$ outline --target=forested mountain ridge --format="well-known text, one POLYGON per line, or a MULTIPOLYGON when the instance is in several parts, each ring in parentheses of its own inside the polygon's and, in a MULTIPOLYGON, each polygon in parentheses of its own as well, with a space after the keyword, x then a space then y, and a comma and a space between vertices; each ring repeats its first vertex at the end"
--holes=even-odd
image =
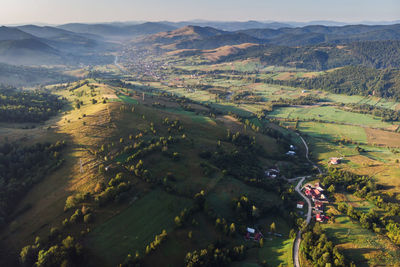
POLYGON ((263 45, 250 47, 246 50, 242 50, 237 53, 220 58, 219 62, 227 62, 236 60, 240 60, 248 58, 259 58, 264 64, 268 65, 285 66, 301 68, 312 70, 324 70, 351 65, 361 65, 373 68, 400 68, 400 41, 386 40, 388 41, 373 41, 355 42, 343 45, 339 45, 327 44, 298 47, 276 46, 263 45))
POLYGON ((348 66, 332 71, 314 78, 306 79, 298 79, 286 81, 274 81, 277 83, 293 86, 311 89, 323 89, 335 93, 351 95, 362 95, 366 96, 370 95, 393 99, 397 101, 400 100, 400 71, 395 69, 388 69, 380 70, 358 66, 348 66))
POLYGON ((400 40, 400 24, 396 24, 392 25, 376 25, 372 26, 364 25, 333 26, 329 27, 329 26, 316 25, 297 28, 266 29, 252 29, 240 31, 241 32, 254 37, 265 40, 270 44, 290 46, 307 45, 325 43, 334 43, 339 44, 357 41, 367 41, 390 40, 400 40))

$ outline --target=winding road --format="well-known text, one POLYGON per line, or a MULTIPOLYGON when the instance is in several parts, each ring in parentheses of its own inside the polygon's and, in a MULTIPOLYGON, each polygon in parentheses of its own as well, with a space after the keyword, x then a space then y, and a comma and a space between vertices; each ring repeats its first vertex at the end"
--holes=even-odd
MULTIPOLYGON (((308 206, 308 208, 306 220, 306 225, 310 224, 312 213, 312 204, 309 198, 306 197, 302 192, 302 185, 305 179, 311 176, 304 176, 306 177, 293 178, 296 179, 301 179, 298 183, 295 188, 296 192, 307 202, 308 206)), ((293 251, 293 256, 294 266, 296 267, 300 267, 299 256, 299 251, 301 240, 301 230, 299 230, 297 234, 294 242, 293 251)), ((296 133, 299 136, 303 143, 305 147, 306 151, 306 157, 307 161, 311 163, 313 167, 317 169, 320 174, 322 174, 322 172, 320 168, 314 163, 309 159, 309 149, 307 144, 303 138, 303 137, 296 133)))

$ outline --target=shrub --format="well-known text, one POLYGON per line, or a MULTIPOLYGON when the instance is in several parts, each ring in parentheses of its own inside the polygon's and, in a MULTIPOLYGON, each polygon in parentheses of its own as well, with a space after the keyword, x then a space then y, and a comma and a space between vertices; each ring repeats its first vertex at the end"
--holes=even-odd
POLYGON ((84 222, 85 223, 89 223, 93 221, 93 217, 92 213, 89 213, 83 216, 85 217, 83 218, 84 222))

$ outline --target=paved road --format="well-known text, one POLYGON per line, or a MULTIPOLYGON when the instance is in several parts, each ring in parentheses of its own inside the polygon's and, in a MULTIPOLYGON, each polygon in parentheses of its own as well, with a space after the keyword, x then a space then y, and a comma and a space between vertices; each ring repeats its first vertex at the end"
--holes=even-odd
MULTIPOLYGON (((308 177, 299 177, 291 179, 287 179, 290 180, 297 179, 301 178, 295 188, 296 192, 307 202, 308 208, 306 220, 306 226, 310 223, 312 215, 312 204, 309 198, 306 197, 302 192, 302 185, 305 179, 311 176, 306 176, 308 177)), ((296 267, 300 267, 299 256, 299 251, 301 240, 301 230, 299 230, 296 236, 294 243, 293 252, 293 256, 294 266, 296 267)), ((311 163, 313 167, 317 168, 320 174, 322 174, 322 172, 320 168, 314 163, 309 159, 309 149, 307 144, 303 138, 303 137, 298 134, 297 134, 300 138, 305 146, 306 152, 305 156, 307 160, 311 163)))
POLYGON ((115 56, 114 65, 117 66, 123 73, 127 73, 127 70, 120 64, 119 63, 119 57, 117 55, 115 56))
MULTIPOLYGON (((308 207, 306 222, 307 226, 310 223, 312 215, 312 204, 309 198, 308 198, 301 192, 302 186, 303 183, 306 177, 303 177, 296 186, 295 189, 298 194, 302 196, 307 203, 308 207)), ((301 230, 299 230, 296 236, 296 238, 294 242, 293 253, 294 266, 296 267, 300 267, 299 258, 299 251, 301 240, 301 230)))

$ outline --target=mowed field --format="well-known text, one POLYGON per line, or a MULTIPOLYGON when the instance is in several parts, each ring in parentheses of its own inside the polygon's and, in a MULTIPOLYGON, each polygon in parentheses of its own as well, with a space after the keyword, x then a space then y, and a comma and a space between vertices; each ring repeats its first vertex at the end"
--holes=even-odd
POLYGON ((368 142, 372 144, 376 144, 378 145, 391 147, 400 148, 400 133, 396 132, 383 131, 381 130, 367 128, 366 131, 368 142))
POLYGON ((359 126, 345 125, 329 123, 309 122, 300 122, 298 126, 299 130, 307 135, 328 140, 329 141, 344 139, 350 140, 361 143, 366 144, 368 140, 365 128, 359 126))

